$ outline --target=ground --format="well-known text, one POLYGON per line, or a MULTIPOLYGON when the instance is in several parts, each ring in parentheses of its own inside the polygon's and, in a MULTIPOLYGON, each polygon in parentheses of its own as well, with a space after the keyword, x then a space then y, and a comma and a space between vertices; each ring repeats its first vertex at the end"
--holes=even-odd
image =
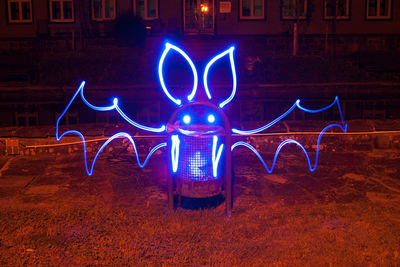
MULTIPOLYGON (((104 152, 96 164, 93 177, 86 175, 82 161, 83 156, 78 150, 67 153, 57 153, 57 147, 53 153, 19 156, 0 156, 0 264, 9 266, 24 265, 133 265, 169 265, 188 266, 199 265, 230 266, 234 265, 251 266, 269 265, 284 266, 291 265, 396 266, 400 260, 400 151, 378 150, 353 153, 321 152, 320 164, 315 172, 309 172, 302 153, 289 150, 282 153, 273 174, 268 174, 255 156, 243 148, 236 150, 234 158, 234 205, 231 219, 225 218, 224 203, 212 208, 194 208, 186 203, 186 208, 181 207, 171 214, 167 209, 165 152, 156 154, 144 169, 140 169, 129 153, 104 152)), ((273 155, 264 154, 269 163, 273 155)))

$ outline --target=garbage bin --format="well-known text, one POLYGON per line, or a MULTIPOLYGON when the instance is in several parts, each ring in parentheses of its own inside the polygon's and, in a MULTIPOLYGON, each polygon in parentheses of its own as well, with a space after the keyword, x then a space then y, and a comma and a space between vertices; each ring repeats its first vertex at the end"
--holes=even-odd
POLYGON ((209 102, 191 102, 177 109, 171 117, 167 125, 169 156, 168 196, 170 209, 174 209, 174 195, 195 198, 206 198, 216 196, 222 193, 225 198, 227 215, 230 216, 232 203, 231 135, 230 124, 225 114, 220 108, 209 102))
POLYGON ((179 134, 180 144, 180 153, 177 171, 174 175, 176 188, 177 193, 182 196, 194 198, 203 198, 216 196, 222 192, 222 186, 224 170, 224 163, 220 160, 224 158, 225 150, 225 142, 223 127, 216 125, 206 125, 191 125, 185 128, 188 132, 179 134), (217 163, 216 159, 218 152, 218 148, 222 148, 217 163))

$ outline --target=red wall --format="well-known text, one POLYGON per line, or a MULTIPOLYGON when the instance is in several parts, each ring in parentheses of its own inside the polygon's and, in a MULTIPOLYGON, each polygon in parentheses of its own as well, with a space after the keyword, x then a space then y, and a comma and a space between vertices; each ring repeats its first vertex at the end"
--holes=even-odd
MULTIPOLYGON (((232 12, 229 14, 217 14, 216 24, 217 26, 217 34, 283 34, 292 31, 293 21, 281 20, 281 0, 266 0, 266 16, 265 20, 254 21, 244 20, 239 20, 239 0, 232 0, 232 12)), ((393 1, 392 10, 392 19, 383 21, 374 21, 365 19, 365 8, 366 0, 350 0, 350 20, 336 21, 336 32, 340 34, 400 34, 400 6, 398 1, 393 1)), ((323 0, 309 0, 308 19, 304 21, 300 21, 299 30, 299 34, 325 34, 327 23, 331 32, 333 21, 323 20, 323 0), (313 7, 309 6, 311 2, 313 7)))
MULTIPOLYGON (((7 7, 6 0, 1 2, 0 7, 0 38, 32 38, 37 37, 38 25, 48 24, 49 31, 50 33, 58 31, 64 32, 79 31, 81 27, 87 27, 90 31, 107 30, 107 26, 113 22, 95 22, 90 19, 90 0, 74 0, 75 16, 75 23, 49 23, 48 8, 48 0, 33 0, 33 23, 27 24, 8 24, 7 19, 7 7)), ((281 0, 266 0, 266 19, 257 21, 239 20, 239 0, 232 0, 232 9, 230 14, 219 14, 219 0, 215 0, 216 4, 215 12, 215 33, 218 35, 231 35, 288 34, 292 34, 293 21, 285 21, 281 20, 280 11, 281 0)), ((341 34, 400 34, 400 5, 399 1, 393 1, 392 10, 392 19, 384 21, 367 21, 365 18, 365 6, 366 0, 350 0, 350 20, 335 22, 336 33, 341 34)), ((332 32, 333 21, 323 21, 323 0, 309 0, 308 2, 313 4, 313 8, 309 8, 308 19, 299 23, 299 34, 325 34, 327 25, 330 34, 332 32)), ((171 21, 175 20, 182 31, 183 0, 159 0, 159 15, 160 19, 158 23, 168 26, 171 21)), ((117 0, 117 16, 123 14, 133 12, 133 0, 117 0)), ((149 25, 155 22, 148 22, 149 25)))

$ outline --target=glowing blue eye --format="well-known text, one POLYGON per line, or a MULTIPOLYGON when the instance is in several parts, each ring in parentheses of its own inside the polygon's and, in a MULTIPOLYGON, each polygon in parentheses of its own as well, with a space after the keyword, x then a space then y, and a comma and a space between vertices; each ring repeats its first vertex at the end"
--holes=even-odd
POLYGON ((210 123, 214 123, 215 121, 215 116, 213 114, 209 114, 211 115, 208 115, 208 122, 210 123))
POLYGON ((186 124, 189 124, 191 120, 191 117, 189 115, 185 115, 183 118, 183 122, 186 124))

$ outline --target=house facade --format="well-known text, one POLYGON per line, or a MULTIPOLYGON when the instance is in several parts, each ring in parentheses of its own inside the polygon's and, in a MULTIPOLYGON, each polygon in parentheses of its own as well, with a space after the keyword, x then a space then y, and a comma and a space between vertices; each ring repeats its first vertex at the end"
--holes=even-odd
MULTIPOLYGON (((268 121, 291 105, 296 98, 303 97, 323 106, 338 94, 346 119, 399 119, 399 94, 400 66, 390 54, 400 52, 400 4, 398 0, 81 0, 0 0, 0 114, 2 118, 0 125, 6 126, 15 125, 19 126, 54 125, 61 108, 76 89, 74 83, 84 78, 88 83, 88 91, 93 91, 93 98, 105 104, 116 91, 126 103, 128 109, 140 121, 152 123, 165 120, 163 110, 169 110, 160 91, 158 80, 154 72, 165 39, 175 39, 191 56, 199 68, 216 53, 234 42, 237 47, 236 58, 240 89, 235 103, 230 112, 238 123, 268 121), (331 59, 336 60, 336 55, 357 55, 356 60, 343 61, 332 68, 331 59), (364 56, 364 52, 378 54, 378 62, 375 57, 364 56), (312 55, 304 60, 293 55, 312 55), (382 52, 390 55, 380 61, 382 52), (122 46, 129 49, 116 49, 122 46)), ((94 117, 86 118, 86 113, 77 110, 68 115, 67 124, 94 122, 114 122, 115 118, 94 117)), ((301 114, 295 114, 290 119, 310 119, 301 114)), ((220 86, 222 91, 229 87, 229 82, 220 86)), ((335 119, 328 116, 322 119, 335 119)))
MULTIPOLYGON (((20 46, 16 42, 27 41, 22 47, 32 46, 28 41, 33 38, 63 38, 72 40, 72 48, 82 46, 82 40, 112 36, 119 18, 133 16, 140 18, 149 36, 175 35, 180 36, 202 35, 221 36, 265 36, 282 41, 279 37, 287 37, 288 46, 293 44, 291 39, 300 36, 311 37, 319 43, 328 42, 332 34, 340 39, 339 43, 345 43, 345 50, 355 51, 359 49, 378 50, 398 49, 400 29, 400 3, 395 0, 167 0, 3 0, 0 6, 0 48, 9 49, 8 42, 14 42, 13 48, 20 46)), ((322 44, 321 49, 325 49, 322 44)))

